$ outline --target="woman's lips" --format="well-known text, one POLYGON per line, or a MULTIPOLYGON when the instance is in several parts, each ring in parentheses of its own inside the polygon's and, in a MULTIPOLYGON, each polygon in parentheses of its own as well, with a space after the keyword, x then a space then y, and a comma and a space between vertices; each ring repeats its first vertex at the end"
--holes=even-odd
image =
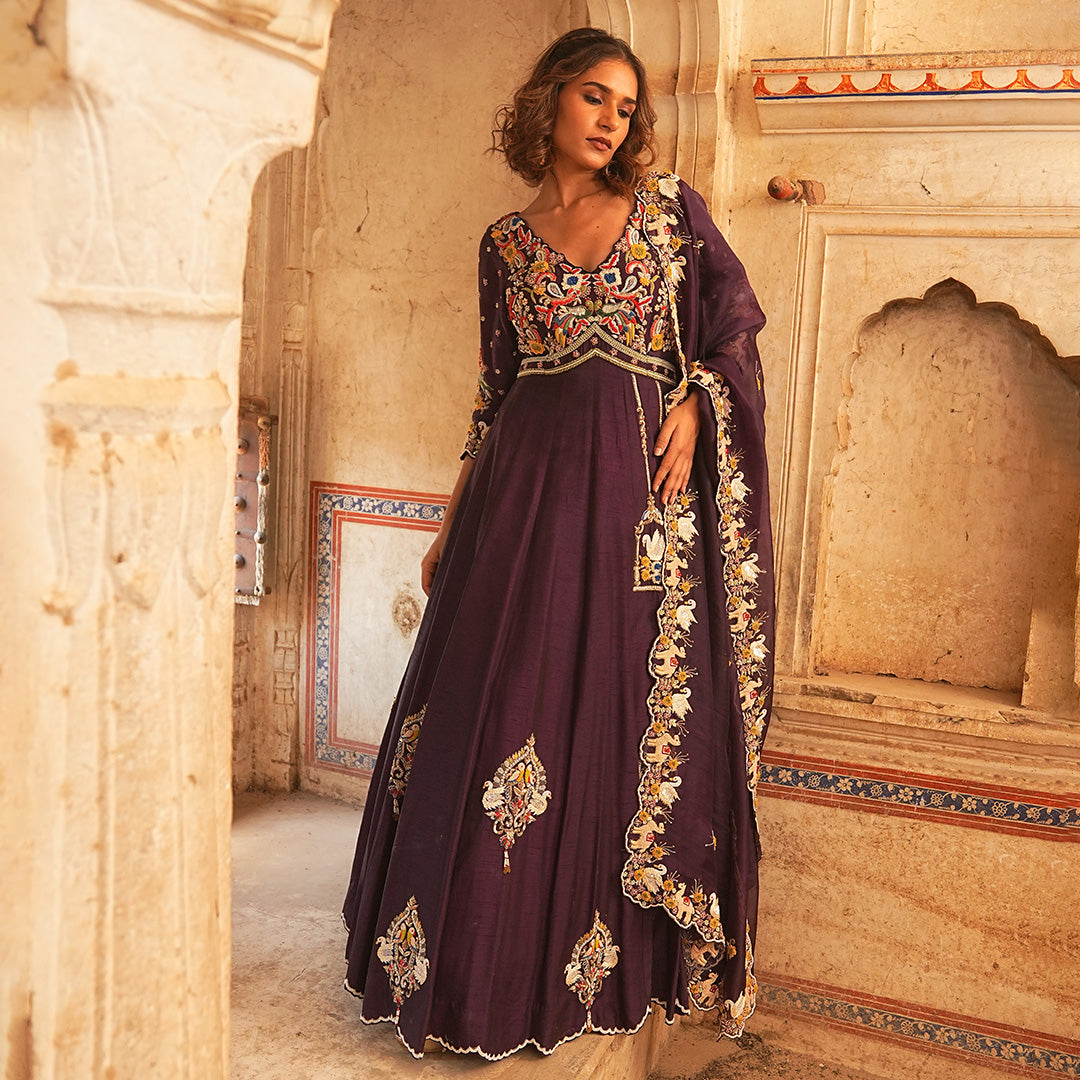
POLYGON ((611 149, 611 143, 606 139, 598 137, 588 139, 587 141, 596 148, 604 152, 609 152, 611 149))

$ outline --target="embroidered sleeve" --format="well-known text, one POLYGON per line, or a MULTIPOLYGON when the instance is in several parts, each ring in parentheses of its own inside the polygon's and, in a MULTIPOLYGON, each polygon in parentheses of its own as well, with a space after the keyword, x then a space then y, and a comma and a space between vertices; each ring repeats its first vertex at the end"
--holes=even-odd
POLYGON ((461 457, 475 457, 486 434, 494 420, 496 414, 517 373, 518 361, 507 315, 507 274, 504 261, 492 236, 492 230, 488 229, 481 241, 479 253, 479 287, 480 331, 479 371, 474 408, 461 457))

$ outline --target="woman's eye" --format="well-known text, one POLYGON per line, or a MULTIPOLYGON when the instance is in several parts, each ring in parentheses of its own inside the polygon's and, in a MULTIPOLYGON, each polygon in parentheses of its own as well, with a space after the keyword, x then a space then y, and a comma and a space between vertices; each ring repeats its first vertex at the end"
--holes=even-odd
POLYGON ((620 110, 619 113, 620 117, 627 120, 631 117, 632 113, 627 110, 620 110))
POLYGON ((588 103, 594 105, 598 105, 602 104, 602 99, 594 95, 585 94, 585 99, 588 103))

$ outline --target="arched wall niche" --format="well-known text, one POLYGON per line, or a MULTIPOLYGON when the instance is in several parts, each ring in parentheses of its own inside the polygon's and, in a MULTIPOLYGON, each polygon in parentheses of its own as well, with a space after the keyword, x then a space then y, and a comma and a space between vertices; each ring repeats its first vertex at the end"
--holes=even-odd
POLYGON ((894 299, 861 325, 855 350, 844 367, 835 456, 825 483, 812 642, 813 671, 820 675, 879 675, 997 691, 1010 702, 1060 716, 1077 716, 1075 641, 1077 537, 1080 526, 1080 405, 1076 358, 1061 358, 1039 330, 1004 303, 979 303, 971 289, 951 277, 931 287, 921 299, 894 299))

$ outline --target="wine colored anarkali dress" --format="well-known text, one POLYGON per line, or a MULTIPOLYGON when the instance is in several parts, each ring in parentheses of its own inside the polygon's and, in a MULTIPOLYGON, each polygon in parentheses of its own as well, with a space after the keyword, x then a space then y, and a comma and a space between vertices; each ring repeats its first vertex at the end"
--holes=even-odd
POLYGON ((481 368, 476 408, 464 452, 477 458, 448 537, 421 627, 385 735, 366 806, 343 915, 348 931, 346 987, 362 998, 361 1019, 392 1021, 408 1050, 419 1055, 427 1038, 496 1059, 530 1043, 545 1052, 583 1032, 637 1030, 655 1000, 672 1016, 691 1005, 720 1011, 720 1032, 737 1036, 754 1007, 753 949, 757 901, 755 788, 770 702, 773 596, 761 372, 754 339, 764 320, 742 270, 695 192, 673 175, 659 172, 642 183, 623 235, 596 270, 583 270, 550 248, 513 212, 489 227, 480 245, 481 368), (665 508, 651 494, 655 439, 667 409, 684 398, 693 383, 703 418, 689 490, 665 508))

